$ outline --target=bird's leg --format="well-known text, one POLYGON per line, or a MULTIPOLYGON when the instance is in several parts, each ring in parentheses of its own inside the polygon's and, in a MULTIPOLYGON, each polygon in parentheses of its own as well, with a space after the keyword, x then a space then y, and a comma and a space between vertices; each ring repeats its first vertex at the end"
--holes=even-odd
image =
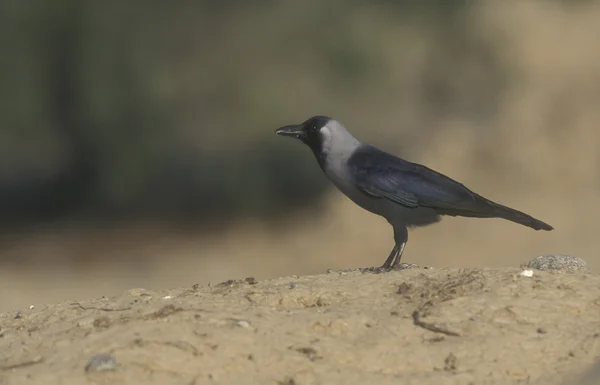
POLYGON ((393 268, 397 267, 399 265, 403 252, 406 245, 406 242, 403 242, 400 246, 398 251, 397 256, 393 264, 392 265, 393 268))
POLYGON ((399 265, 405 247, 408 240, 408 231, 405 225, 394 225, 394 237, 396 244, 397 252, 396 257, 391 266, 393 268, 399 265))
POLYGON ((392 263, 398 252, 398 247, 395 245, 391 251, 388 257, 384 263, 381 267, 381 268, 386 269, 388 269, 392 267, 392 263))

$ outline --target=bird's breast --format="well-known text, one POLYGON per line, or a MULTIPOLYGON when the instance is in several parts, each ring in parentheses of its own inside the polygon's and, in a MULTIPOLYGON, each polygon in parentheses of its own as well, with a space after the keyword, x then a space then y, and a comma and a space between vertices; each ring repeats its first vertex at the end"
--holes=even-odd
POLYGON ((348 169, 344 164, 338 164, 330 162, 325 163, 324 172, 328 178, 337 188, 339 190, 356 204, 364 209, 379 215, 384 215, 382 204, 384 204, 383 200, 371 197, 365 194, 355 186, 353 178, 348 169))

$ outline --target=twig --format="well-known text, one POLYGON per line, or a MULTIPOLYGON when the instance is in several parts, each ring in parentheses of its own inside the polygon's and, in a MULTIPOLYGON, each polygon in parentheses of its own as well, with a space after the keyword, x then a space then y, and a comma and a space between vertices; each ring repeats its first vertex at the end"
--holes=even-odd
POLYGON ((425 329, 430 331, 440 333, 451 336, 460 336, 460 334, 435 325, 436 324, 427 323, 421 320, 420 319, 420 315, 419 310, 415 310, 412 314, 413 321, 414 325, 425 329))
POLYGON ((74 303, 70 304, 73 305, 83 310, 96 310, 108 312, 119 311, 124 311, 132 309, 130 308, 132 307, 120 308, 115 309, 109 308, 87 307, 85 307, 78 303, 74 303))

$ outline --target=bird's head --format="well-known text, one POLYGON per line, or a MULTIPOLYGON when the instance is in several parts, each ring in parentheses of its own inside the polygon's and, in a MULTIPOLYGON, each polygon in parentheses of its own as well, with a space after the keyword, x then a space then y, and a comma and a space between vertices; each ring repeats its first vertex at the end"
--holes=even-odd
POLYGON ((322 167, 329 157, 333 155, 344 157, 349 156, 361 143, 351 135, 342 124, 335 120, 326 116, 313 116, 301 124, 284 126, 274 132, 279 135, 292 137, 298 139, 308 146, 313 152, 322 167))
POLYGON ((300 124, 294 125, 289 125, 279 128, 274 132, 278 135, 287 136, 295 138, 300 140, 314 150, 320 149, 324 140, 324 132, 322 132, 324 128, 332 119, 326 116, 314 116, 300 124))

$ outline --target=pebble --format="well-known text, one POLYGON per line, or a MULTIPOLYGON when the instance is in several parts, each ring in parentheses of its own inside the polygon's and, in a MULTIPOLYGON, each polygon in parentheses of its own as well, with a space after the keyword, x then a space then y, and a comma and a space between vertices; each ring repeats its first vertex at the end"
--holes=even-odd
POLYGON ((533 270, 524 270, 520 272, 520 276, 529 277, 533 277, 533 270))
POLYGON ((559 270, 573 272, 578 271, 589 272, 591 271, 587 264, 583 259, 569 255, 557 254, 551 254, 540 256, 531 260, 524 266, 526 267, 541 270, 559 270))
POLYGON ((91 357, 85 367, 85 372, 94 372, 113 371, 117 369, 117 363, 115 358, 111 354, 101 353, 103 354, 98 354, 91 357))
POLYGON ((250 326, 250 322, 245 320, 239 320, 234 323, 235 327, 236 326, 244 328, 249 328, 250 326))

